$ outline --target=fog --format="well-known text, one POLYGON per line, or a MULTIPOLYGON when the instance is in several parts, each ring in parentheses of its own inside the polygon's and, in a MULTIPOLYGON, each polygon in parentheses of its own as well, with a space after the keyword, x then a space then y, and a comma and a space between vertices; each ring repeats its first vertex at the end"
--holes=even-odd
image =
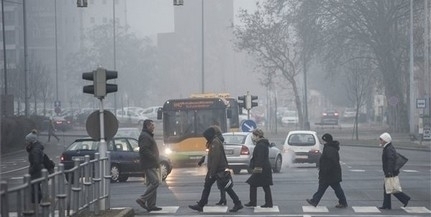
MULTIPOLYGON (((83 93, 82 87, 92 83, 82 79, 82 73, 95 71, 98 67, 118 71, 118 78, 107 82, 118 84, 118 92, 108 94, 104 101, 106 108, 118 108, 129 106, 149 107, 162 104, 169 99, 189 96, 194 93, 229 93, 234 97, 249 93, 259 96, 259 105, 264 109, 276 107, 286 107, 292 110, 302 110, 305 94, 305 83, 308 94, 306 103, 310 103, 308 108, 310 118, 318 118, 322 110, 329 108, 343 109, 354 106, 355 102, 348 98, 346 88, 348 82, 347 71, 369 71, 377 75, 374 80, 382 82, 371 88, 380 94, 389 94, 392 90, 382 77, 408 77, 385 74, 390 68, 378 62, 379 48, 363 46, 363 41, 339 40, 346 31, 337 26, 332 29, 320 29, 321 32, 303 33, 299 21, 289 17, 301 16, 300 11, 293 8, 308 5, 307 1, 219 0, 184 0, 183 6, 174 6, 171 0, 88 0, 88 7, 77 7, 77 0, 54 1, 50 0, 26 1, 26 13, 23 17, 23 0, 4 1, 5 44, 6 48, 2 60, 6 65, 2 71, 1 91, 13 96, 15 113, 23 111, 23 103, 27 102, 28 112, 40 112, 41 108, 52 109, 55 101, 60 102, 62 108, 79 108, 98 107, 98 101, 91 95, 83 93), (286 33, 277 35, 282 29, 265 29, 258 38, 254 38, 251 23, 259 21, 251 15, 256 11, 265 12, 268 8, 256 6, 257 1, 261 5, 271 2, 267 17, 262 16, 263 23, 271 24, 270 14, 276 15, 273 23, 280 25, 279 20, 287 20, 286 33), (300 57, 304 51, 297 49, 308 38, 320 49, 310 50, 310 56, 302 66, 300 57), (265 58, 280 51, 290 59, 277 65, 273 63, 281 56, 273 58, 273 62, 265 58), (360 55, 373 61, 351 64, 360 55), (265 41, 271 41, 273 47, 260 48, 265 41), (290 41, 286 45, 275 42, 278 36, 282 42, 290 41), (307 81, 304 81, 303 67, 307 69, 307 81), (253 50, 255 41, 262 43, 253 50), (293 67, 285 64, 292 60, 293 67), (328 33, 334 33, 330 36, 320 35, 328 33), (289 26, 289 22, 298 24, 289 26), (327 56, 316 56, 323 53, 327 56)), ((369 110, 381 116, 385 110, 377 110, 377 105, 372 104, 373 96, 367 96, 368 104, 362 110, 369 110)), ((398 33, 406 34, 406 17, 401 17, 398 33)), ((399 14, 405 15, 406 4, 397 0, 399 14)), ((406 63, 406 55, 394 56, 394 62, 406 63)), ((330 1, 340 6, 330 10, 351 9, 338 1, 330 1)), ((305 8, 310 15, 318 17, 312 8, 305 8)), ((393 69, 403 68, 395 73, 404 73, 406 69, 404 65, 393 69)), ((405 43, 406 38, 403 34, 399 43, 405 43)), ((404 88, 398 95, 405 96, 404 88)), ((415 17, 418 27, 422 23, 415 17)), ((417 84, 425 87, 430 84, 417 84)), ((397 98, 402 104, 406 101, 397 98)), ((417 90, 417 95, 424 94, 417 90)), ((328 27, 322 24, 319 28, 328 27)))

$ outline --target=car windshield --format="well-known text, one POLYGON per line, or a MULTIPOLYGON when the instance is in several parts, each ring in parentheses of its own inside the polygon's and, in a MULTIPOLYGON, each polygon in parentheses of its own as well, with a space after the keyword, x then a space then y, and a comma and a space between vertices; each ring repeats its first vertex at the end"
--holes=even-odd
POLYGON ((140 134, 139 130, 135 129, 118 129, 117 133, 116 133, 115 137, 131 137, 137 139, 138 139, 140 134))
POLYGON ((314 136, 311 134, 307 134, 303 133, 305 134, 293 134, 289 136, 288 140, 288 144, 294 146, 311 146, 315 145, 316 142, 314 136))
POLYGON ((245 142, 246 136, 244 135, 223 135, 224 139, 224 142, 228 144, 244 144, 245 142))
POLYGON ((86 140, 84 141, 77 141, 71 144, 71 145, 66 149, 71 151, 76 150, 97 150, 98 148, 98 142, 96 141, 86 140))

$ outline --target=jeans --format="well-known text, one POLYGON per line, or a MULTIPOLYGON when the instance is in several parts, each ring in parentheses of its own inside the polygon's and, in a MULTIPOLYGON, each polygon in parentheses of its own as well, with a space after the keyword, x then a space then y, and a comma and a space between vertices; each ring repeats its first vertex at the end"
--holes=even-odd
POLYGON ((146 202, 148 207, 151 208, 156 206, 157 193, 157 189, 160 183, 158 172, 158 168, 148 168, 146 169, 145 170, 145 174, 147 186, 147 188, 145 192, 140 198, 144 201, 146 202))
POLYGON ((318 189, 316 193, 313 196, 312 201, 316 204, 318 204, 323 196, 326 190, 330 185, 332 189, 333 189, 339 201, 339 204, 346 205, 347 205, 347 203, 345 195, 343 190, 341 187, 340 182, 336 182, 338 183, 330 183, 332 184, 324 183, 319 183, 318 189))

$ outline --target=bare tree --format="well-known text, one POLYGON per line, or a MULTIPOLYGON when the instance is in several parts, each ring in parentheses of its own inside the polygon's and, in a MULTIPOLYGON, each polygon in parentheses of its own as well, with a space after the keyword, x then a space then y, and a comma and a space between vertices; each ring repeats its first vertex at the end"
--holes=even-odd
POLYGON ((293 20, 288 15, 294 10, 288 6, 296 8, 295 1, 287 2, 293 4, 286 4, 282 6, 285 8, 274 10, 280 5, 278 1, 271 0, 261 4, 257 3, 257 9, 253 14, 249 14, 247 10, 241 10, 239 16, 245 26, 236 26, 234 32, 236 39, 235 46, 240 50, 246 51, 257 59, 256 64, 259 69, 267 75, 273 72, 281 75, 288 83, 292 88, 295 103, 301 127, 303 125, 303 117, 302 102, 299 91, 297 78, 301 70, 301 50, 299 38, 296 32, 293 20))

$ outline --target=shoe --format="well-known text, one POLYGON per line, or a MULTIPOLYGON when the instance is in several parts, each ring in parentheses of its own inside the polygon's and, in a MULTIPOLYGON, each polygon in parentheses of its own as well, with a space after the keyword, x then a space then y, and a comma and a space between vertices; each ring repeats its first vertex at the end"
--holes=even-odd
POLYGON ((148 208, 148 212, 154 211, 158 211, 162 210, 162 208, 155 206, 154 207, 148 208))
POLYGON ((244 206, 249 207, 256 207, 256 204, 251 202, 247 202, 249 203, 244 204, 244 206))
POLYGON ((203 207, 198 204, 194 204, 196 205, 189 205, 189 208, 200 212, 203 212, 203 207))
POLYGON ((406 202, 405 204, 404 202, 404 207, 407 207, 408 203, 410 199, 409 198, 406 202))
POLYGON ((222 206, 220 205, 225 205, 228 203, 225 201, 220 200, 219 202, 214 205, 222 206))
POLYGON ((346 204, 338 204, 334 207, 339 208, 345 208, 349 206, 346 204))
POLYGON ((234 206, 231 210, 228 211, 231 212, 236 212, 244 207, 243 206, 242 204, 237 204, 235 205, 234 206))
POLYGON ((311 200, 313 199, 306 199, 307 202, 311 205, 315 207, 318 205, 313 201, 311 200))
POLYGON ((263 208, 271 208, 274 206, 271 204, 265 204, 259 207, 263 208))
POLYGON ((386 207, 380 206, 382 207, 378 207, 378 209, 385 209, 390 210, 392 208, 388 207, 386 207))
POLYGON ((144 202, 141 198, 137 198, 139 199, 136 199, 136 201, 141 207, 145 209, 149 212, 150 211, 148 207, 146 206, 145 201, 144 202))

